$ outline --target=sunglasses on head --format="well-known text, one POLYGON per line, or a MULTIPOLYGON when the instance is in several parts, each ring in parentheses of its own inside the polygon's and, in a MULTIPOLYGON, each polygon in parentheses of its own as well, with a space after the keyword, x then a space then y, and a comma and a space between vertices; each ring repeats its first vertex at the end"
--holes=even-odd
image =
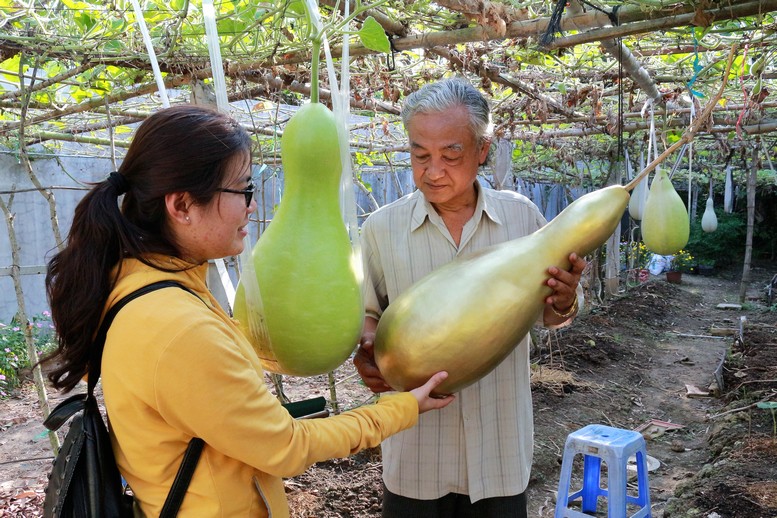
POLYGON ((249 207, 254 196, 255 190, 255 186, 253 182, 250 182, 248 187, 243 190, 238 190, 223 188, 218 189, 219 192, 231 193, 236 194, 241 194, 245 197, 246 207, 249 207))

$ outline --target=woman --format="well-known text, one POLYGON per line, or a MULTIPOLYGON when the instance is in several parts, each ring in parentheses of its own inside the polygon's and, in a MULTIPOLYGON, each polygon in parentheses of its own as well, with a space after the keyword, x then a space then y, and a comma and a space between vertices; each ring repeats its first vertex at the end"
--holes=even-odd
POLYGON ((139 127, 120 169, 95 186, 77 206, 66 248, 50 260, 46 283, 60 347, 48 361, 57 360, 49 378, 58 389, 71 390, 88 372, 89 345, 104 313, 118 300, 140 287, 162 280, 176 280, 197 295, 175 288, 157 290, 131 302, 119 312, 109 330, 102 360, 102 385, 117 463, 146 516, 158 516, 190 439, 199 436, 206 444, 178 516, 288 516, 288 509, 281 477, 294 476, 316 462, 376 446, 386 437, 414 425, 420 412, 447 406, 451 399, 431 399, 428 393, 446 377, 441 372, 418 390, 383 398, 376 404, 322 420, 295 421, 266 388, 260 363, 250 344, 208 291, 205 282, 208 260, 241 253, 250 213, 256 209, 251 178, 250 136, 232 118, 213 111, 189 105, 160 110, 139 127), (121 210, 116 199, 124 194, 121 210))

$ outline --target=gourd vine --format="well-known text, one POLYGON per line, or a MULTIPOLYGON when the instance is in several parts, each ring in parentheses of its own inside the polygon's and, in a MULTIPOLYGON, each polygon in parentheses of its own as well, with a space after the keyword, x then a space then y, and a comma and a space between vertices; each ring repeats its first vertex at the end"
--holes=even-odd
POLYGON ((623 187, 628 191, 633 190, 640 181, 652 171, 671 154, 683 145, 691 141, 700 128, 706 123, 716 105, 717 105, 725 90, 734 59, 737 53, 738 46, 735 42, 730 50, 726 67, 723 76, 722 83, 718 91, 709 101, 700 115, 678 141, 673 144, 649 164, 632 180, 623 187))
POLYGON ((308 22, 314 28, 315 33, 311 38, 312 49, 311 64, 311 87, 310 98, 312 103, 319 103, 319 77, 321 46, 324 39, 330 36, 341 35, 346 38, 354 34, 358 36, 362 44, 367 48, 384 52, 390 52, 390 44, 384 30, 375 20, 372 16, 368 16, 364 21, 360 30, 355 32, 345 30, 351 21, 368 11, 385 3, 387 0, 381 0, 364 6, 360 0, 356 0, 354 11, 334 25, 322 23, 319 17, 312 0, 307 0, 305 5, 308 12, 308 22))

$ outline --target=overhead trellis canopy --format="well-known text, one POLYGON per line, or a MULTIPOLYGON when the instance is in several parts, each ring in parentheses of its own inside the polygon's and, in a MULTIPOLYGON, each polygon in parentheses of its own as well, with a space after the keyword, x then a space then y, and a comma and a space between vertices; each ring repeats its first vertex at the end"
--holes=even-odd
MULTIPOLYGON (((723 81, 722 74, 732 45, 739 45, 728 86, 702 134, 702 146, 726 152, 748 138, 764 138, 768 149, 774 149, 777 39, 777 0, 672 1, 668 0, 531 0, 507 2, 468 0, 353 2, 346 20, 340 2, 321 0, 319 9, 335 57, 345 37, 350 38, 352 113, 368 117, 352 131, 354 149, 374 163, 388 153, 405 149, 401 131, 395 130, 402 98, 422 84, 450 74, 464 74, 492 98, 496 136, 516 143, 515 162, 555 174, 581 157, 608 159, 626 140, 645 141, 652 112, 661 138, 666 146, 678 137, 723 81)), ((126 125, 140 121, 162 105, 152 67, 131 0, 94 1, 58 0, 0 0, 0 147, 12 153, 34 149, 55 153, 62 140, 107 147, 126 147, 130 133, 126 125)), ((214 1, 227 94, 231 102, 246 100, 243 119, 257 137, 257 147, 265 163, 278 159, 278 135, 290 113, 283 107, 303 103, 309 95, 311 39, 314 31, 301 0, 214 1)), ((201 0, 139 1, 166 88, 179 93, 171 102, 187 102, 209 96, 212 75, 201 0)), ((326 78, 322 77, 322 100, 327 100, 326 78)))

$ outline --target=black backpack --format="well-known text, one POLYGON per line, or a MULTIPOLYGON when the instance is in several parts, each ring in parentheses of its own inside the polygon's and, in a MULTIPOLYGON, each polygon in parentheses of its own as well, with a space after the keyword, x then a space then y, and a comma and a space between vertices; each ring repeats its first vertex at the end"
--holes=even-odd
MULTIPOLYGON (((123 518, 133 516, 133 496, 126 491, 114 457, 108 432, 93 392, 99 378, 102 354, 107 332, 115 316, 122 307, 139 296, 161 288, 176 287, 192 292, 177 282, 171 281, 161 281, 141 288, 123 298, 108 311, 91 347, 88 378, 88 393, 72 396, 60 403, 43 422, 48 430, 57 430, 75 414, 60 451, 55 458, 44 500, 44 518, 123 518)), ((204 446, 202 439, 194 438, 190 442, 159 517, 176 517, 204 446)))

